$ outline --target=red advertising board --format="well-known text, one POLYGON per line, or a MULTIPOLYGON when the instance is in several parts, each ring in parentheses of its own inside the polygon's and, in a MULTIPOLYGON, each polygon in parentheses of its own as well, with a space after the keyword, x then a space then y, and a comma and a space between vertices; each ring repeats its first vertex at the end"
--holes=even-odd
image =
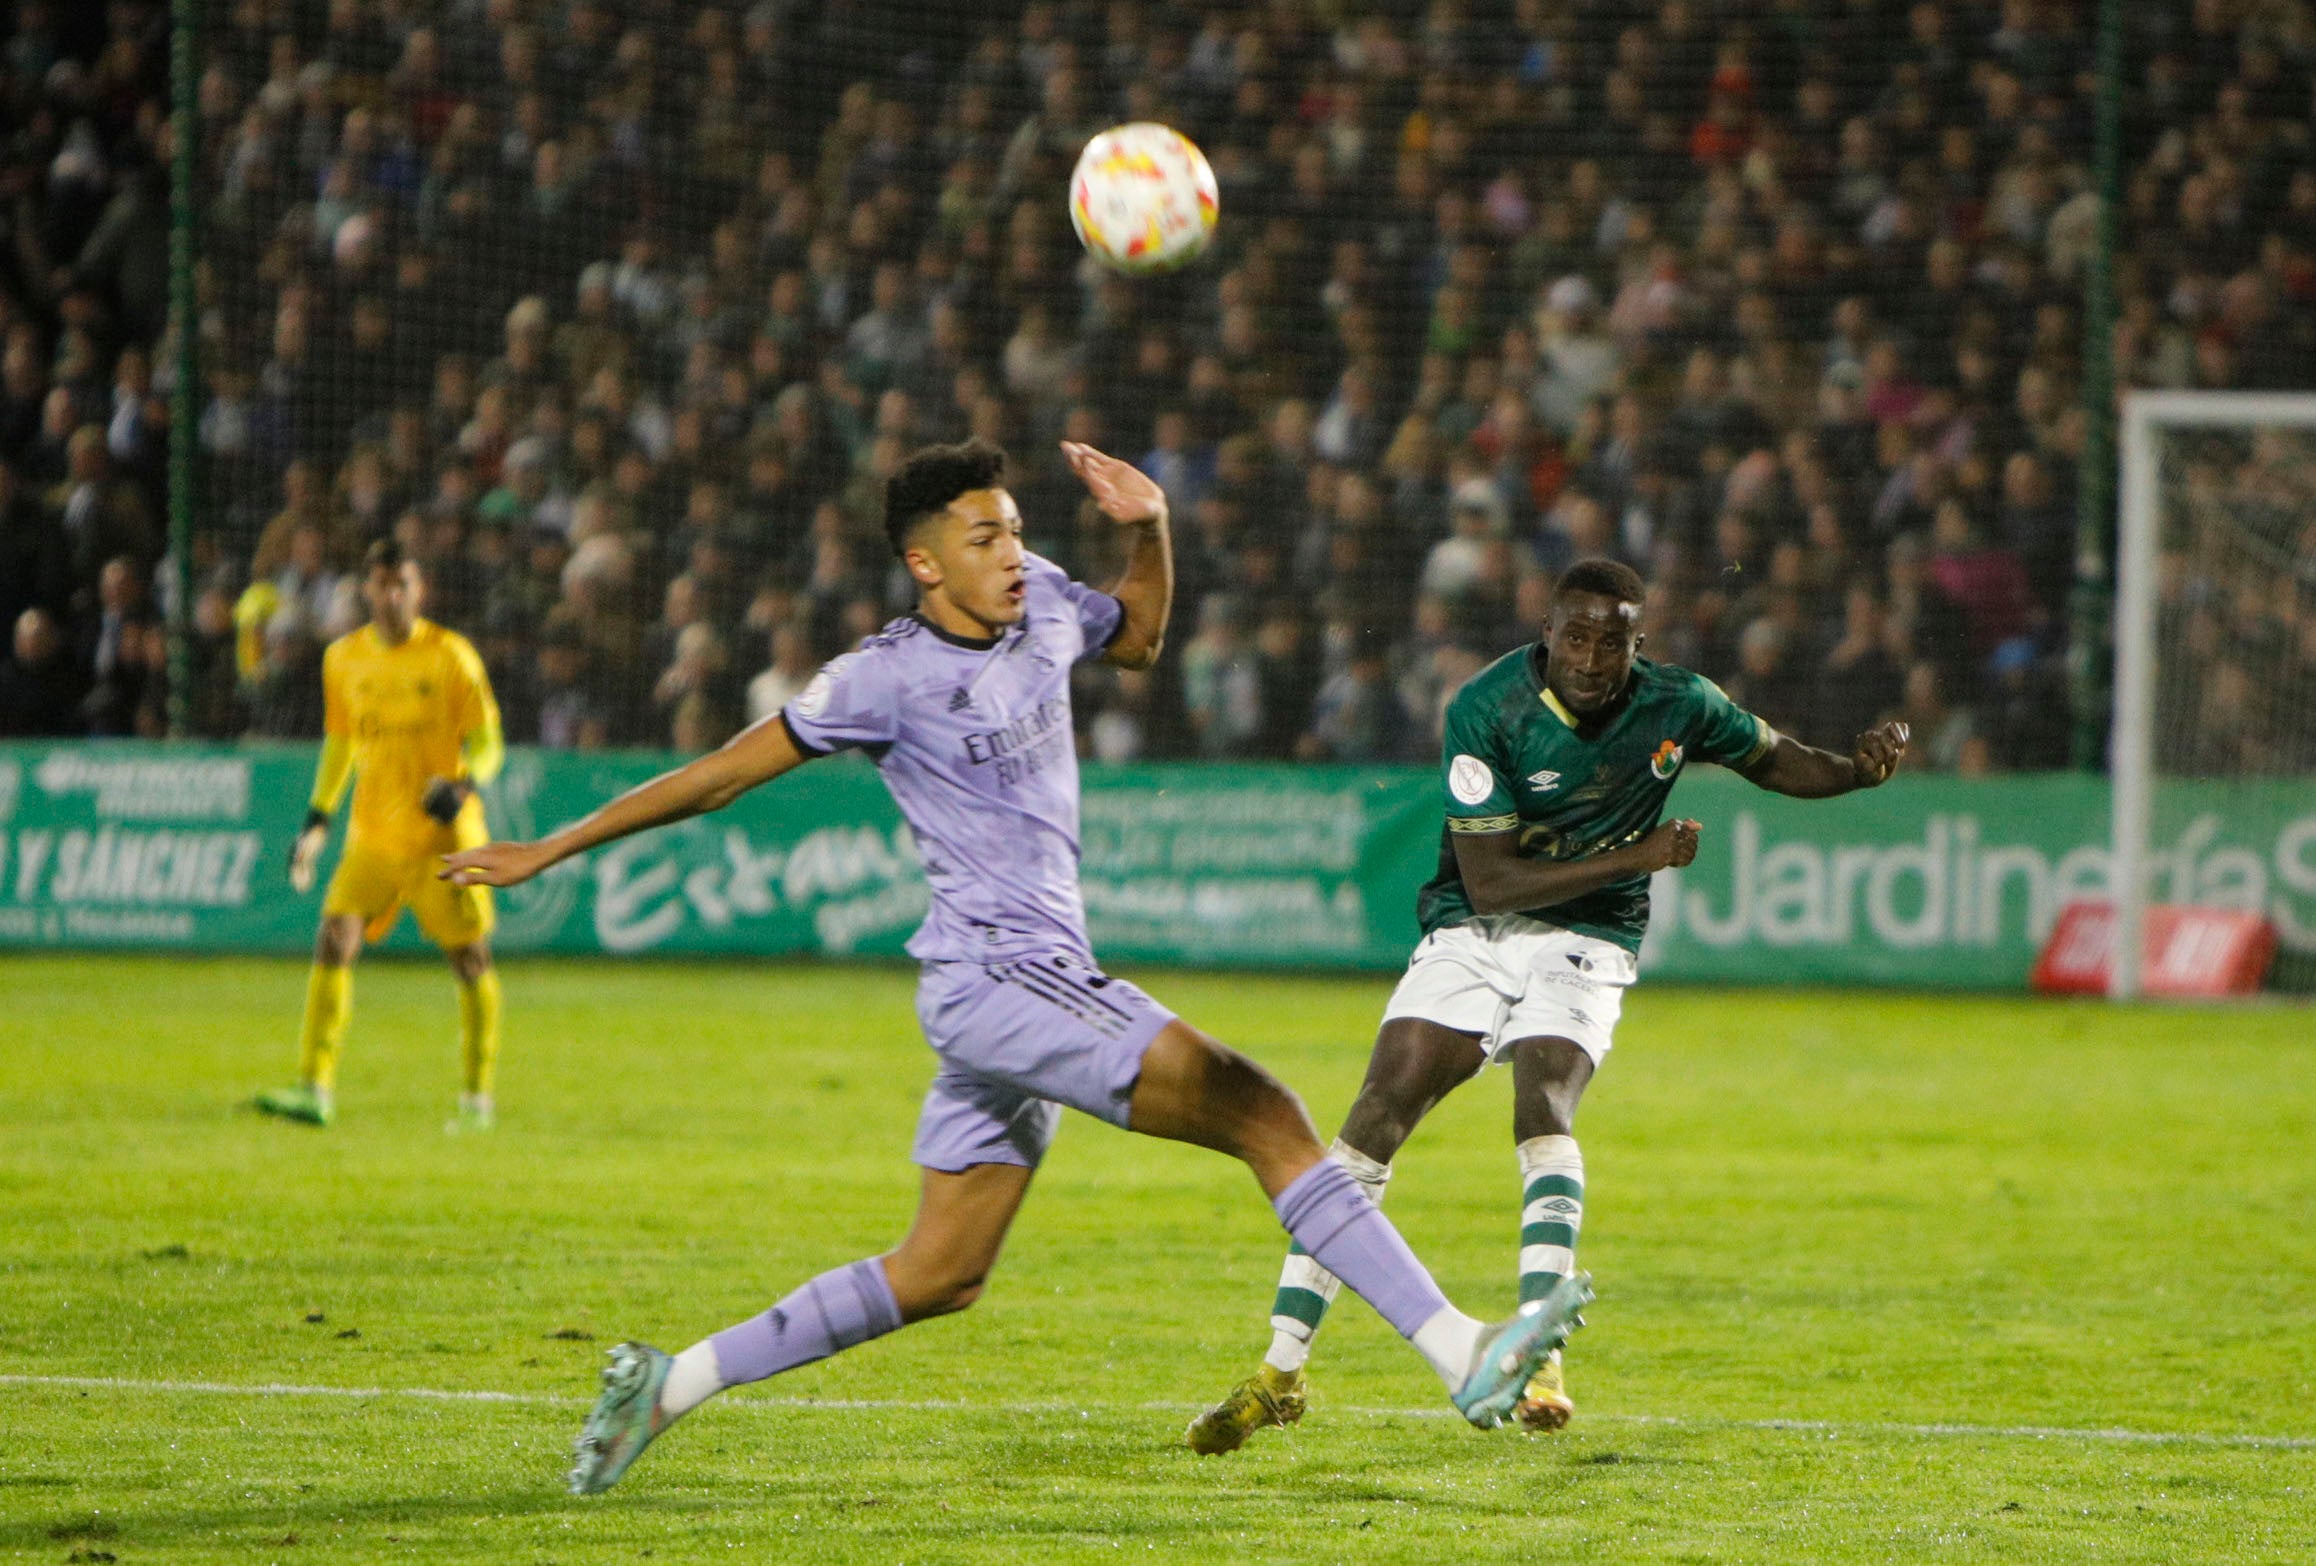
MULTIPOLYGON (((2216 997, 2257 993, 2276 952, 2277 934, 2268 920, 2244 911, 2156 904, 2147 907, 2142 934, 2141 990, 2151 997, 2216 997)), ((2086 901, 2065 906, 2033 969, 2033 988, 2044 993, 2105 994, 2109 986, 2114 915, 2109 903, 2086 901)))

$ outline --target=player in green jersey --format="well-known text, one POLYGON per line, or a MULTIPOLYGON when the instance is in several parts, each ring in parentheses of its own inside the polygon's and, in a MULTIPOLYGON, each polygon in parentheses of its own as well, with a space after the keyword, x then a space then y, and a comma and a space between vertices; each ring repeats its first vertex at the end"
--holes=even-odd
MULTIPOLYGON (((1489 1063, 1511 1062, 1514 1133, 1521 1175, 1520 1298, 1538 1298, 1572 1270, 1585 1193, 1582 1158, 1572 1132, 1576 1108, 1610 1041, 1646 928, 1651 874, 1694 860, 1700 823, 1660 818, 1682 766, 1694 760, 1726 765, 1764 790, 1816 799, 1879 785, 1895 773, 1911 737, 1904 723, 1888 723, 1859 736, 1846 757, 1780 735, 1697 673, 1640 658, 1643 583, 1627 565, 1595 559, 1572 566, 1559 581, 1541 640, 1503 656, 1460 689, 1447 710, 1442 760, 1447 809, 1438 870, 1418 896, 1423 937, 1386 1009, 1361 1091, 1329 1151, 1380 1203, 1396 1152, 1432 1107, 1489 1063)), ((1189 1426, 1187 1442, 1202 1454, 1233 1451, 1257 1429, 1294 1422, 1305 1409, 1304 1363, 1338 1282, 1307 1255, 1290 1248, 1272 1310, 1273 1344, 1260 1369, 1189 1426)), ((1531 1382, 1516 1415, 1531 1430, 1559 1429, 1572 1415, 1557 1352, 1531 1382)))

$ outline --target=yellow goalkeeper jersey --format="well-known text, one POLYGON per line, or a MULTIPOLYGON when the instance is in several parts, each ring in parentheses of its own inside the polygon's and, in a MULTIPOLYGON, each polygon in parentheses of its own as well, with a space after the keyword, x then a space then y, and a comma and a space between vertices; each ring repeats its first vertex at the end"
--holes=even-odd
MULTIPOLYGON (((421 618, 402 645, 388 645, 369 624, 331 643, 323 658, 325 767, 318 794, 335 794, 327 778, 329 753, 343 747, 356 778, 348 840, 377 853, 418 855, 443 851, 453 836, 481 842, 480 797, 469 795, 454 826, 444 827, 426 814, 421 804, 428 781, 437 777, 488 782, 504 757, 499 714, 482 661, 466 637, 421 618)), ((323 809, 334 807, 334 798, 320 798, 323 809)))

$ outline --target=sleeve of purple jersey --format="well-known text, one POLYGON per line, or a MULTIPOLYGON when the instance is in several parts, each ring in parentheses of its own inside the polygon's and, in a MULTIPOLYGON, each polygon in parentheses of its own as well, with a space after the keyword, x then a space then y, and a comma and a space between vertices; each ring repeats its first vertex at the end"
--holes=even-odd
POLYGON ((888 745, 897 737, 897 708, 890 661, 870 651, 846 654, 828 662, 782 712, 783 721, 800 748, 811 754, 825 754, 840 749, 888 745))
POLYGON ((1110 594, 1073 580, 1060 567, 1038 555, 1028 554, 1026 564, 1026 573, 1033 585, 1041 585, 1059 594, 1073 606, 1083 637, 1082 659, 1097 656, 1108 649, 1122 627, 1124 614, 1123 605, 1110 594))

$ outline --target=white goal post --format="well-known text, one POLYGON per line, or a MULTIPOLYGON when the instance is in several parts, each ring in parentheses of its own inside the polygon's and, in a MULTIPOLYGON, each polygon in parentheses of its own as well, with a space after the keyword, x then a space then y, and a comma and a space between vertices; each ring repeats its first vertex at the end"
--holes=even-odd
MULTIPOLYGON (((2304 456, 2308 467, 2307 492, 2316 498, 2316 393, 2132 392, 2122 400, 2111 772, 2111 885, 2113 902, 2109 996, 2128 999, 2141 993, 2145 917, 2155 865, 2151 839, 2162 756, 2169 743, 2158 722, 2177 723, 2189 714, 2167 713, 2158 717, 2167 678, 2174 683, 2173 703, 2224 701, 2226 690, 2177 694, 2176 666, 2196 655, 2188 646, 2167 647, 2164 609, 2166 523, 2174 489, 2199 483, 2210 491, 2213 472, 2227 479, 2252 470, 2264 431, 2288 436, 2295 470, 2304 456), (2201 459, 2202 474, 2180 482, 2170 468, 2182 461, 2193 472, 2201 459), (2214 452, 2173 449, 2194 440, 2207 442, 2214 452)), ((2196 515, 2173 527, 2170 542, 2179 558, 2213 556, 2236 541, 2192 537, 2207 526, 2201 513, 2218 514, 2214 528, 2237 533, 2228 516, 2231 497, 2182 496, 2183 508, 2196 515)), ((2285 589, 2297 575, 2303 595, 2316 586, 2316 560, 2261 541, 2233 572, 2239 581, 2256 580, 2263 568, 2285 589)), ((2203 775, 2224 775, 2223 763, 2202 762, 2203 775)), ((2298 722, 2316 724, 2316 710, 2298 710, 2298 722)))

